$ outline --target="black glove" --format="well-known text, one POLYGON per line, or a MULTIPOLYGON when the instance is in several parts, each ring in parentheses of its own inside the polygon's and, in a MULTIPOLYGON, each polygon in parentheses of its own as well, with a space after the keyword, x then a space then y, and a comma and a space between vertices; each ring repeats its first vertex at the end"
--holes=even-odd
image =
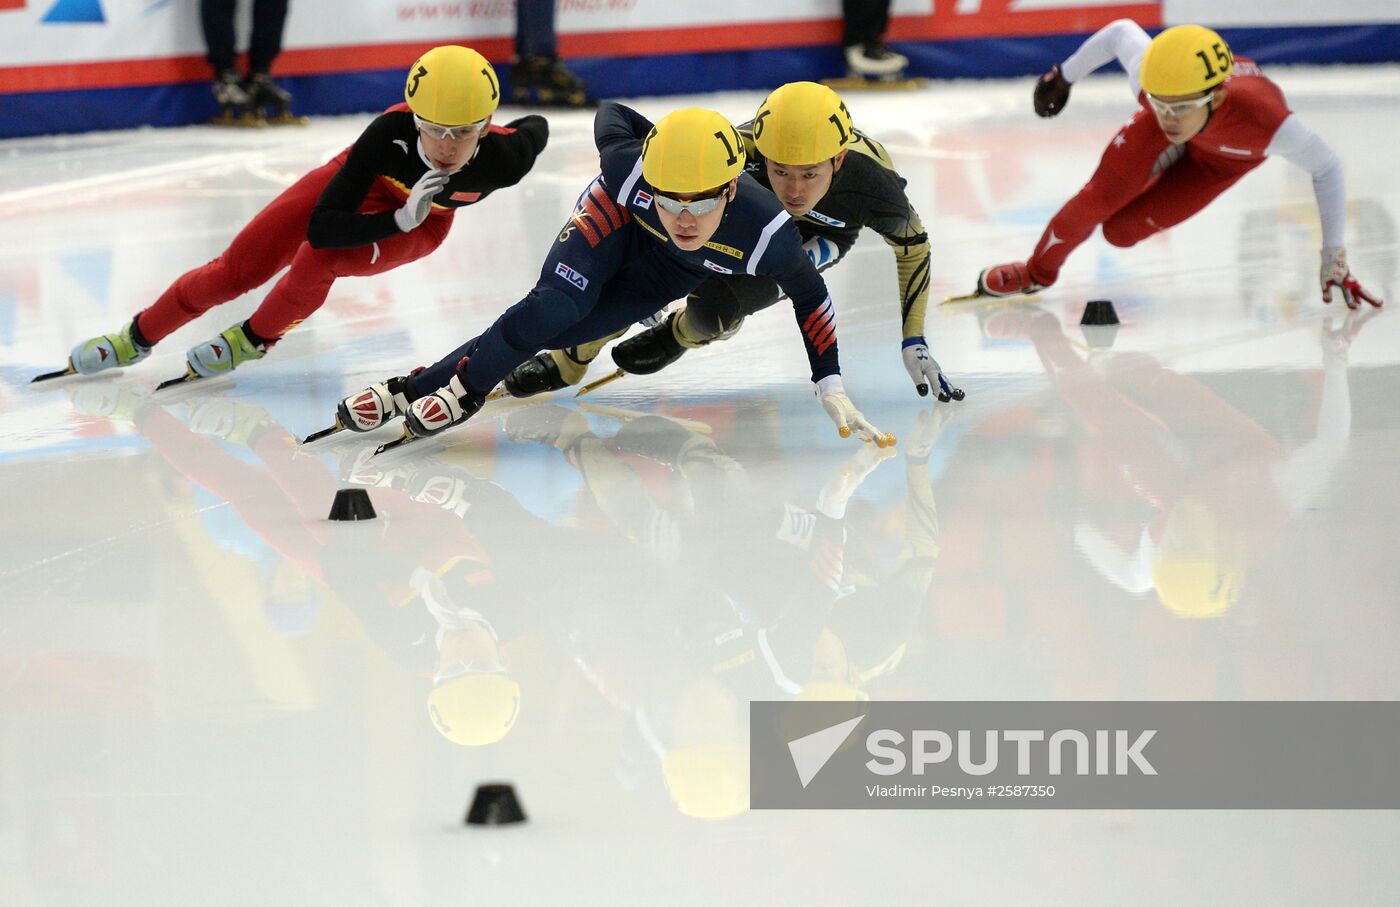
POLYGON ((1042 117, 1052 117, 1058 115, 1068 103, 1071 85, 1063 76, 1057 64, 1038 80, 1035 87, 1033 100, 1035 112, 1042 117))

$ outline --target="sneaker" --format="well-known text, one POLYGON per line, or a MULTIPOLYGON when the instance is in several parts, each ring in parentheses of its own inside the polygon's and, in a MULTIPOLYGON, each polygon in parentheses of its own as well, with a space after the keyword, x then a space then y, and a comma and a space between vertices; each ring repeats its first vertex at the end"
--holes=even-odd
POLYGON ((193 371, 204 378, 227 374, 245 362, 262 358, 267 350, 266 344, 254 344, 247 335, 243 323, 230 327, 211 340, 191 348, 187 352, 187 361, 193 371))
POLYGON ((867 77, 888 77, 903 72, 908 66, 909 62, 908 58, 891 50, 881 42, 877 41, 849 46, 844 49, 846 61, 852 72, 867 77))
POLYGON ((1031 277, 1026 263, 1017 261, 995 266, 983 270, 979 275, 977 285, 978 292, 985 296, 1002 297, 1034 293, 1046 288, 1031 277))
POLYGON ((132 338, 133 319, 118 332, 93 338, 77 345, 70 354, 70 360, 75 370, 80 374, 89 375, 113 368, 126 367, 147 358, 152 348, 139 345, 132 338))

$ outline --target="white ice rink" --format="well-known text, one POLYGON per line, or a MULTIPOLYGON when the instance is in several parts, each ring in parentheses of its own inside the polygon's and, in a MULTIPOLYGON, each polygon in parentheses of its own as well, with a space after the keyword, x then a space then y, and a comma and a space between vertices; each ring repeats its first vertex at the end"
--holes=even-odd
MULTIPOLYGON (((262 360, 224 380, 151 396, 154 385, 183 371, 183 350, 247 316, 261 292, 206 314, 124 374, 29 387, 80 339, 118 328, 182 272, 209 259, 280 189, 351 142, 370 117, 321 120, 304 129, 139 131, 0 142, 0 905, 1243 903, 1394 903, 1400 824, 1395 812, 1092 811, 746 812, 746 702, 855 688, 875 699, 1397 699, 1400 501, 1400 279, 1400 67, 1275 70, 1293 108, 1328 139, 1347 165, 1349 261, 1362 283, 1393 301, 1373 318, 1318 299, 1319 222, 1307 175, 1270 160, 1189 223, 1127 251, 1092 238, 1036 304, 930 306, 926 335, 967 401, 946 407, 918 398, 902 368, 893 256, 871 233, 827 277, 839 310, 840 348, 850 396, 900 444, 887 458, 840 438, 813 398, 790 308, 755 315, 735 339, 688 355, 657 377, 625 379, 588 398, 490 406, 469 426, 379 464, 364 456, 392 433, 297 449, 295 439, 327 424, 343 394, 447 353, 523 295, 596 163, 588 113, 553 113, 551 145, 524 183, 461 213, 443 249, 381 277, 338 281, 327 304, 262 360), (519 684, 518 721, 497 744, 460 747, 437 733, 427 708, 434 681, 471 665, 519 684), (532 822, 506 830, 460 825, 473 786, 494 779, 514 782, 532 822), (365 484, 381 518, 368 524, 328 523, 334 489, 365 484), (1114 337, 1086 336, 1077 323, 1086 299, 1112 299, 1124 323, 1114 337)), ((1087 177, 1132 104, 1120 76, 1084 82, 1056 121, 1033 116, 1029 81, 943 84, 916 93, 849 95, 854 120, 891 150, 933 240, 933 300, 970 289, 980 267, 1026 255, 1049 216, 1087 177)), ((638 101, 649 116, 698 102, 746 120, 759 94, 638 101)))

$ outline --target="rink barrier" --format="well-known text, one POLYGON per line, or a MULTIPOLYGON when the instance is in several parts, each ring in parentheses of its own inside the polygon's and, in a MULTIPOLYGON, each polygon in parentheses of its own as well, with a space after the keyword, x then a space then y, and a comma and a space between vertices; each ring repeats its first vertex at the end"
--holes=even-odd
MULTIPOLYGON (((90 87, 69 90, 0 92, 0 139, 71 132, 200 124, 218 113, 202 60, 169 60, 161 71, 171 78, 198 79, 140 86, 90 87)), ((566 61, 598 97, 620 97, 730 90, 762 90, 790 81, 843 75, 844 62, 837 46, 689 53, 658 56, 610 56, 571 58, 566 61)), ((911 74, 938 79, 1015 77, 1039 74, 1071 54, 1086 36, 1078 34, 900 42, 891 45, 911 58, 911 74)), ((1221 29, 1235 50, 1264 64, 1368 64, 1400 61, 1400 23, 1317 27, 1221 29)), ((296 97, 296 112, 311 115, 338 115, 378 111, 400 100, 405 63, 361 71, 277 76, 296 97)), ((509 92, 508 47, 500 41, 482 45, 499 69, 503 90, 509 92)), ((388 50, 363 49, 359 58, 373 66, 402 55, 403 48, 388 50)))

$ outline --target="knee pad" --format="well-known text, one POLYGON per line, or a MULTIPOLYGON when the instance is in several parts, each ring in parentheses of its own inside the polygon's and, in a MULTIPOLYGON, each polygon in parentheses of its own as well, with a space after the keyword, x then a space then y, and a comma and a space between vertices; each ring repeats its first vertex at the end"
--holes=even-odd
POLYGON ((724 278, 710 278, 700 285, 687 299, 686 307, 678 316, 677 338, 687 347, 697 347, 733 334, 741 324, 747 312, 732 283, 724 278))

